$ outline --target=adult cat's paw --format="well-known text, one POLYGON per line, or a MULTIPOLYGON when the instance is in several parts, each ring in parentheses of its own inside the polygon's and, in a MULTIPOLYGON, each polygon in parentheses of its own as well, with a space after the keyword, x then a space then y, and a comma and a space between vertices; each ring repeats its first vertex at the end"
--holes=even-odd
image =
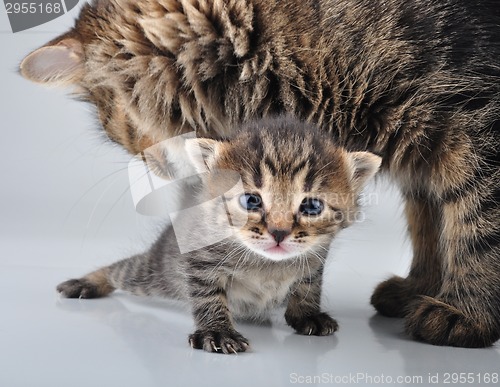
POLYGON ((436 345, 476 348, 491 346, 499 337, 499 332, 480 319, 474 320, 464 315, 461 311, 454 307, 438 300, 427 296, 420 296, 410 305, 408 313, 406 317, 406 332, 414 339, 436 345))
POLYGON ((189 336, 189 342, 192 348, 198 349, 202 349, 208 352, 212 352, 228 354, 235 354, 239 352, 244 352, 249 348, 249 344, 248 340, 236 331, 232 330, 217 331, 200 329, 189 336))
POLYGON ((320 313, 312 315, 305 316, 298 318, 292 318, 288 317, 287 322, 291 327, 295 329, 298 334, 309 335, 324 336, 333 334, 334 332, 338 330, 338 323, 326 313, 320 313))
POLYGON ((88 299, 100 297, 99 289, 96 285, 87 280, 83 279, 72 279, 62 283, 57 286, 57 291, 63 296, 67 298, 77 298, 88 299))
POLYGON ((404 317, 409 303, 412 299, 413 294, 410 290, 406 279, 396 276, 395 276, 379 284, 373 292, 370 302, 381 315, 389 317, 404 317))

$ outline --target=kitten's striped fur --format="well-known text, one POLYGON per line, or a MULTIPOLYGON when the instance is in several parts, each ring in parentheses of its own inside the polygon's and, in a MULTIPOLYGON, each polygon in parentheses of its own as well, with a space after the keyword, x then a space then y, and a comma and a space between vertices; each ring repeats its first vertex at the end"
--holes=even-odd
POLYGON ((368 150, 383 156, 383 168, 402 189, 415 255, 408 278, 393 278, 377 287, 371 302, 382 315, 405 316, 408 335, 433 344, 472 347, 491 346, 500 336, 500 9, 495 0, 98 0, 84 8, 73 29, 27 57, 22 64, 22 75, 39 82, 77 85, 84 97, 96 105, 104 127, 110 138, 134 153, 175 134, 195 129, 200 136, 223 137, 248 119, 286 112, 316 123, 349 150, 368 150))
MULTIPOLYGON (((192 159, 202 170, 207 164, 212 173, 203 180, 201 198, 212 189, 227 185, 224 171, 233 170, 240 174, 245 192, 259 195, 263 202, 262 210, 245 212, 239 201, 242 192, 225 192, 226 210, 223 215, 218 215, 215 207, 207 205, 197 217, 198 222, 205 222, 207 234, 223 226, 229 213, 233 221, 243 215, 249 219, 242 228, 234 227, 234 235, 214 245, 181 255, 176 240, 176 231, 169 225, 150 250, 91 273, 80 279, 66 281, 58 286, 58 291, 68 298, 92 298, 105 296, 118 288, 135 294, 186 299, 191 305, 197 331, 190 336, 191 346, 209 351, 229 353, 245 351, 249 342, 235 330, 232 317, 257 318, 266 317, 271 309, 286 303, 285 319, 300 334, 329 335, 337 330, 337 323, 320 309, 322 274, 330 243, 336 232, 352 223, 358 207, 358 197, 364 182, 377 171, 381 161, 380 157, 364 152, 349 153, 335 145, 331 137, 314 127, 290 118, 279 118, 274 120, 262 121, 246 127, 230 141, 188 140, 187 148, 202 146, 204 159, 192 159), (303 198, 317 198, 323 202, 323 211, 316 215, 305 215, 299 211, 303 198), (273 252, 279 246, 286 251, 273 252)), ((191 236, 195 238, 204 237, 201 233, 191 236)))

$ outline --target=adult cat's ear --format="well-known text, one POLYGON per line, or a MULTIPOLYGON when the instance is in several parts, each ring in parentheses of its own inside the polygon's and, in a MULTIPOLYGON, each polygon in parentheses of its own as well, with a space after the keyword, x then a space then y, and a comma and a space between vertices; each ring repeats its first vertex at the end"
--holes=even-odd
POLYGON ((372 153, 368 152, 353 152, 348 154, 350 162, 352 174, 351 181, 355 190, 361 191, 365 183, 377 173, 381 165, 382 158, 372 153))
POLYGON ((188 155, 195 169, 198 173, 202 173, 206 172, 211 169, 218 151, 221 144, 220 142, 215 140, 203 138, 195 138, 193 139, 187 139, 185 142, 185 148, 188 155))
POLYGON ((29 54, 20 64, 20 72, 23 77, 34 82, 53 85, 63 85, 77 82, 83 76, 84 62, 84 56, 82 43, 73 38, 65 38, 53 44, 49 44, 38 49, 29 54))

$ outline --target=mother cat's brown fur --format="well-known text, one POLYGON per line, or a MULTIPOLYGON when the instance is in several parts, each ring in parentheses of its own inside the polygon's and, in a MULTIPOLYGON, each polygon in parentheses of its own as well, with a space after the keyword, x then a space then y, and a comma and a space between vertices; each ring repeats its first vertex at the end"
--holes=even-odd
POLYGON ((402 188, 415 255, 409 275, 405 279, 394 277, 378 286, 371 302, 384 315, 405 316, 408 335, 433 344, 472 347, 491 346, 500 336, 500 7, 495 0, 216 0, 100 0, 84 7, 74 29, 28 56, 20 67, 23 75, 38 82, 74 84, 85 98, 95 104, 108 136, 134 154, 170 136, 195 129, 200 136, 224 137, 230 128, 255 117, 287 112, 320 124, 350 150, 369 150, 383 156, 385 170, 402 188))

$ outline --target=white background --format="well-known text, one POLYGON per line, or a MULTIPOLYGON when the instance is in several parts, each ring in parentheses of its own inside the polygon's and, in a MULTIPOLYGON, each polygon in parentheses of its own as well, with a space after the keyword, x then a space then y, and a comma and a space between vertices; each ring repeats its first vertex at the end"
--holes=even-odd
POLYGON ((252 343, 252 352, 235 356, 209 354, 188 348, 187 337, 193 327, 189 310, 172 302, 138 298, 120 292, 101 300, 61 300, 55 292, 55 286, 62 281, 142 250, 152 243, 161 227, 162 220, 144 217, 135 212, 128 187, 127 166, 130 156, 119 148, 104 141, 92 107, 72 99, 63 91, 44 88, 24 80, 17 73, 18 64, 26 54, 70 27, 77 11, 47 24, 25 32, 12 34, 4 9, 0 5, 0 115, 1 119, 0 208, 0 306, 0 386, 10 387, 107 386, 181 386, 185 385, 278 386, 310 381, 307 376, 322 376, 323 385, 340 380, 369 386, 366 376, 376 378, 372 382, 400 382, 396 377, 417 376, 428 386, 430 375, 442 384, 447 372, 472 372, 477 385, 479 376, 500 371, 500 351, 498 347, 476 350, 436 347, 410 341, 404 336, 402 321, 377 316, 368 301, 374 286, 392 273, 405 274, 411 254, 402 217, 402 206, 396 189, 381 181, 368 188, 379 197, 365 209, 368 220, 342 233, 334 243, 325 278, 324 308, 337 318, 341 329, 335 336, 323 338, 297 336, 285 323, 280 311, 274 316, 270 325, 239 324, 239 329, 252 343))

